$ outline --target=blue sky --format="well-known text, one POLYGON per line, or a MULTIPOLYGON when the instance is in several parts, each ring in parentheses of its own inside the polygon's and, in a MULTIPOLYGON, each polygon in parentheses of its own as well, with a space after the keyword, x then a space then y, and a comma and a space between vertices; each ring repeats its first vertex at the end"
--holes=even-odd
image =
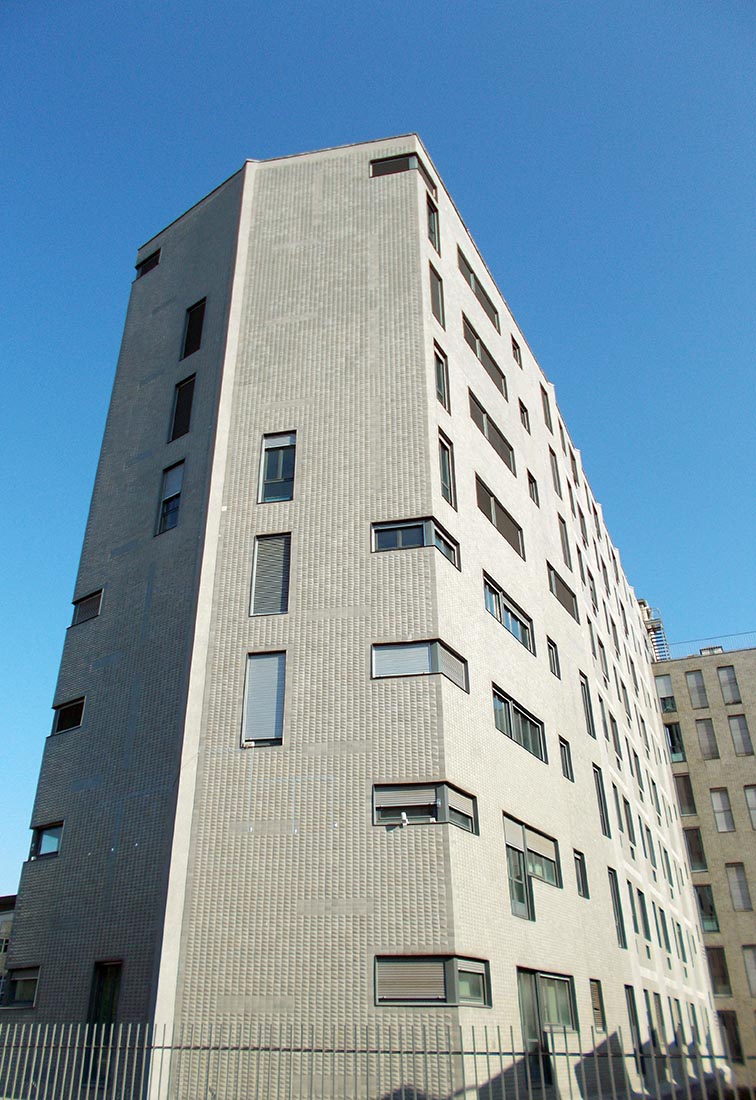
POLYGON ((57 0, 5 0, 0 8, 2 300, 4 307, 2 441, 5 514, 2 536, 4 722, 0 737, 0 893, 14 892, 28 841, 32 804, 90 495, 138 245, 251 158, 264 158, 411 131, 419 132, 546 373, 556 384, 560 405, 636 591, 662 608, 671 641, 756 630, 754 571, 755 273, 754 134, 756 9, 750 0, 511 2, 366 3, 172 0, 57 0))

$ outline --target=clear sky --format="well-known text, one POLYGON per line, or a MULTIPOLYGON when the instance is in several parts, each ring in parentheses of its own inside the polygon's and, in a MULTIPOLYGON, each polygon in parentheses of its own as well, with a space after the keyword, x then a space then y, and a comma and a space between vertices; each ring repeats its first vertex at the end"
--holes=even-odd
POLYGON ((488 0, 420 3, 268 0, 4 0, 0 7, 0 150, 4 401, 2 405, 3 563, 3 718, 0 733, 0 893, 14 892, 28 847, 33 796, 50 710, 137 247, 251 158, 265 158, 417 130, 548 376, 637 593, 662 608, 670 641, 756 630, 754 469, 755 227, 756 8, 751 0, 488 0))

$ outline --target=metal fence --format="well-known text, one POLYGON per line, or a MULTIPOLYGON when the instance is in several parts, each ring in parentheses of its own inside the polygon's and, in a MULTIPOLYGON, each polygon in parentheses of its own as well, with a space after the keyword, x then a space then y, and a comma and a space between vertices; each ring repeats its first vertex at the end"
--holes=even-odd
MULTIPOLYGON (((187 1028, 181 1031, 135 1023, 107 1027, 91 1025, 0 1024, 0 1100, 459 1100, 633 1100, 645 1096, 660 1100, 728 1100, 734 1096, 724 1056, 715 1054, 710 1044, 634 1048, 621 1031, 584 1033, 555 1030, 545 1032, 540 1048, 523 1051, 512 1029, 391 1026, 319 1034, 294 1026, 267 1028, 248 1025, 187 1028)), ((756 1100, 754 1089, 739 1089, 739 1100, 756 1100)))

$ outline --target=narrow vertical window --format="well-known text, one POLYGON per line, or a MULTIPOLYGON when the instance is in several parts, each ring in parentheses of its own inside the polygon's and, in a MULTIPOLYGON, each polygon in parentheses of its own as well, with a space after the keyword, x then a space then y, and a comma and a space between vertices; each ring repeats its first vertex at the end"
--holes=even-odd
POLYGON ((548 393, 542 385, 541 387, 541 393, 544 421, 549 431, 553 433, 553 426, 548 393))
POLYGON ((567 526, 565 520, 560 516, 558 516, 559 532, 563 558, 564 562, 569 569, 572 569, 572 563, 567 526))
POLYGON ((736 704, 741 702, 741 696, 734 666, 725 666, 717 668, 717 672, 723 699, 726 704, 736 704))
POLYGON ((181 359, 184 359, 200 349, 201 343, 206 301, 202 299, 186 311, 185 325, 181 359))
POLYGON ((748 785, 744 787, 744 796, 749 815, 751 827, 756 830, 756 785, 748 785))
POLYGON ((594 780, 601 830, 605 836, 611 837, 611 832, 602 772, 598 765, 593 765, 594 780))
POLYGON ((175 389, 172 419, 169 442, 189 433, 195 381, 195 376, 191 376, 176 385, 175 389))
POLYGON ((559 741, 560 758, 563 777, 574 783, 574 774, 570 746, 568 741, 560 736, 559 741))
POLYGON ((247 659, 245 694, 241 745, 282 741, 283 735, 286 652, 271 652, 248 654, 247 659))
POLYGON ((592 738, 596 740, 596 733, 590 693, 587 677, 582 673, 580 673, 580 686, 587 731, 592 738))
POLYGON ((557 458, 553 449, 549 448, 550 463, 551 469, 553 486, 558 496, 562 499, 562 490, 557 458))
POLYGON ((255 552, 253 570, 253 592, 251 614, 256 615, 285 614, 288 610, 291 535, 288 533, 260 536, 255 539, 255 552))
POLYGON ((744 863, 729 863, 725 865, 733 908, 737 911, 749 911, 753 909, 744 863))
POLYGON ((296 432, 263 436, 263 445, 259 502, 269 502, 284 501, 293 499, 296 441, 296 432))
POLYGON ((675 785, 681 816, 693 816, 697 814, 697 809, 689 774, 678 774, 674 776, 675 785))
POLYGON ((429 264, 430 278, 431 305, 433 314, 443 328, 445 326, 445 321, 443 291, 443 284, 441 278, 432 265, 429 264))
POLYGON ((753 756, 753 747, 750 734, 749 729, 745 715, 741 714, 729 716, 728 721, 732 738, 735 754, 739 756, 753 756))
POLYGON ((445 355, 438 346, 434 346, 434 361, 436 392, 437 399, 446 411, 450 413, 450 399, 448 365, 447 359, 445 355))
POLYGON ((436 251, 440 255, 440 238, 438 209, 428 195, 427 197, 427 218, 428 238, 436 251))
POLYGON ((734 818, 732 812, 728 791, 726 788, 717 788, 710 791, 712 805, 716 827, 719 832, 729 832, 735 830, 734 818))
POLYGON ((699 744, 703 759, 707 760, 718 759, 720 755, 712 720, 708 717, 707 719, 696 719, 696 728, 699 744))
POLYGON ((577 889, 579 896, 586 898, 590 897, 586 862, 584 854, 577 850, 573 850, 577 889))
POLYGON ((183 478, 184 463, 182 462, 167 469, 163 472, 160 509, 158 527, 158 535, 176 527, 178 520, 183 478))
POLYGON ((615 927, 619 946, 625 950, 627 947, 627 943, 618 882, 617 873, 613 868, 608 868, 608 875, 610 890, 615 922, 615 927))
POLYGON ((606 1031, 606 1022, 602 989, 601 981, 596 979, 591 979, 589 983, 590 987, 593 1022, 593 1026, 595 1030, 606 1031))
POLYGON ((695 709, 705 708, 708 707, 708 702, 706 689, 703 674, 701 670, 686 672, 686 679, 691 705, 695 709))
POLYGON ((530 425, 529 413, 527 408, 520 399, 519 404, 519 410, 521 422, 523 426, 529 434, 531 430, 530 425))
POLYGON ((512 351, 513 357, 516 363, 522 368, 522 358, 520 346, 513 336, 511 338, 512 351))
POLYGON ((440 433, 439 438, 439 465, 442 496, 452 507, 456 508, 456 492, 454 468, 453 447, 452 443, 440 433))
POLYGON ((531 500, 538 506, 540 506, 538 486, 537 481, 531 472, 529 470, 527 475, 528 481, 528 489, 531 500))
POLYGON ((558 678, 561 678, 561 673, 559 656, 557 644, 551 639, 547 637, 547 647, 550 672, 558 678))

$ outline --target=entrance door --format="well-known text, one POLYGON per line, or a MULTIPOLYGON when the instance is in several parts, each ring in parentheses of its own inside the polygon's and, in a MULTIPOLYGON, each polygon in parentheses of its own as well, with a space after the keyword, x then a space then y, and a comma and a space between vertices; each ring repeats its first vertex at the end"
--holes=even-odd
POLYGON ((122 963, 118 962, 99 962, 95 964, 90 1000, 88 1019, 90 1024, 109 1026, 115 1022, 116 1018, 122 963))
POLYGON ((543 1018, 539 1004, 537 973, 518 969, 518 994, 527 1071, 529 1075, 531 1085, 552 1085, 552 1071, 547 1042, 543 1026, 543 1018))

